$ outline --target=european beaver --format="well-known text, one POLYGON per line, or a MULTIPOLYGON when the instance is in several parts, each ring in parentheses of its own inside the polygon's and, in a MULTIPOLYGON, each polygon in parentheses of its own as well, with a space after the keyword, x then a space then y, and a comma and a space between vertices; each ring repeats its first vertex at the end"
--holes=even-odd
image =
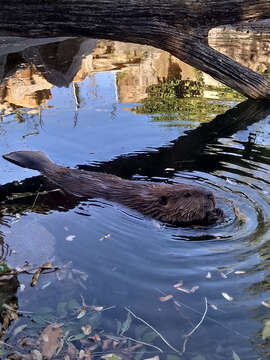
POLYGON ((87 198, 101 198, 119 203, 144 214, 165 222, 179 226, 202 225, 207 225, 223 221, 223 211, 216 207, 215 200, 212 192, 206 190, 196 185, 181 184, 167 185, 163 185, 137 182, 123 179, 113 175, 68 168, 54 164, 45 154, 39 151, 17 151, 3 155, 3 158, 19 166, 40 171, 40 172, 66 192, 76 196, 87 198))

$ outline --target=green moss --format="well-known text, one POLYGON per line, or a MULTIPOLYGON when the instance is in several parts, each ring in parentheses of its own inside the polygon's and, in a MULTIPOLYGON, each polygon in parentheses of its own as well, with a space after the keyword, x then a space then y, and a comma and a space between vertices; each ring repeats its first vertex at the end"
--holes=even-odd
POLYGON ((148 97, 143 101, 141 106, 137 106, 131 110, 138 114, 150 114, 155 121, 162 121, 171 122, 176 120, 205 122, 210 120, 218 114, 224 112, 230 108, 228 101, 241 101, 245 98, 236 92, 222 85, 215 87, 205 86, 202 73, 197 70, 195 70, 197 81, 173 79, 161 84, 151 86, 147 89, 148 97), (203 97, 206 90, 215 92, 215 99, 208 99, 203 97))

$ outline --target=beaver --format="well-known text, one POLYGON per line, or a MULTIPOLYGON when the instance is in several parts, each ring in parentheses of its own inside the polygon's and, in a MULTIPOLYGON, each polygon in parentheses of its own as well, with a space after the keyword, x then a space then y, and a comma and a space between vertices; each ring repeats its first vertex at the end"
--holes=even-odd
POLYGON ((17 151, 3 155, 3 158, 13 163, 22 167, 37 170, 66 192, 79 197, 86 198, 100 198, 119 203, 146 215, 167 223, 179 226, 204 225, 208 225, 218 223, 223 220, 223 211, 216 207, 215 198, 211 192, 199 186, 186 184, 182 183, 170 185, 140 182, 123 179, 114 175, 108 174, 69 168, 57 165, 50 160, 44 152, 36 151, 17 151))

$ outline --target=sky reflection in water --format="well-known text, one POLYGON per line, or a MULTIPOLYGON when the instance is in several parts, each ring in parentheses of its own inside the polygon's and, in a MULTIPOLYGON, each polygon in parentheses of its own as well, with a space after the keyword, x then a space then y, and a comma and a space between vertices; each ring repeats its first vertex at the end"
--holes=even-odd
MULTIPOLYGON (((260 303, 269 297, 268 279, 269 275, 268 257, 269 221, 270 206, 268 177, 270 160, 268 107, 258 118, 258 123, 250 116, 241 125, 240 118, 234 123, 230 113, 216 122, 217 135, 205 136, 211 133, 211 126, 203 124, 205 131, 195 132, 199 121, 189 121, 178 115, 171 124, 167 117, 157 119, 154 115, 138 114, 131 110, 145 98, 147 86, 166 81, 155 73, 158 64, 152 59, 169 60, 161 51, 139 46, 101 42, 94 51, 100 55, 93 61, 91 53, 80 58, 92 62, 93 70, 65 87, 48 86, 50 93, 44 91, 42 106, 25 107, 14 106, 13 111, 8 110, 6 98, 2 105, 4 115, 0 127, 0 154, 20 149, 36 149, 46 152, 55 162, 67 166, 88 166, 131 178, 141 176, 144 180, 195 183, 211 189, 226 212, 226 221, 223 225, 202 229, 184 229, 167 227, 121 206, 94 199, 87 202, 76 203, 39 214, 28 206, 23 216, 15 218, 16 209, 22 211, 19 201, 13 209, 13 217, 3 216, 1 230, 4 242, 18 252, 7 258, 7 263, 20 265, 26 260, 39 265, 54 257, 55 264, 66 265, 66 278, 60 282, 53 274, 42 277, 37 290, 29 287, 29 277, 23 276, 18 280, 26 285, 26 291, 17 294, 20 308, 38 313, 41 307, 49 307, 57 318, 57 304, 73 299, 80 303, 80 294, 90 303, 118 307, 111 312, 104 313, 102 326, 109 332, 115 332, 117 319, 126 320, 125 305, 158 329, 176 347, 181 349, 184 337, 201 318, 204 308, 204 297, 208 298, 209 310, 204 323, 188 342, 186 358, 201 354, 207 358, 228 359, 234 350, 243 359, 255 358, 257 344, 262 342, 261 335, 256 339, 257 332, 261 331, 268 312, 260 303), (184 288, 200 287, 196 292, 189 294, 177 290, 172 286, 182 279, 184 288), (171 293, 181 308, 171 301, 162 303, 158 298, 171 293), (119 50, 120 55, 113 51, 106 57, 101 48, 106 45, 119 50), (119 57, 128 51, 131 65, 123 65, 119 57), (151 74, 153 83, 144 84, 146 73, 151 74), (226 301, 221 292, 227 293, 235 299, 231 302, 226 301), (237 270, 244 270, 245 274, 236 274, 237 270), (205 277, 209 271, 212 279, 205 277), (50 286, 40 289, 50 281, 50 286), (222 127, 226 120, 230 125, 222 127), (79 272, 89 275, 80 277, 79 272), (219 309, 214 310, 211 304, 219 309)), ((1 180, 3 184, 37 175, 35 171, 19 168, 0 159, 1 180)), ((212 99, 204 100, 228 108, 237 105, 237 100, 212 99)), ((136 338, 136 329, 140 324, 134 321, 129 334, 136 338)), ((191 69, 184 69, 182 76, 193 76, 191 69)), ((43 75, 52 74, 53 67, 45 69, 43 75)), ((160 340, 154 343, 168 350, 160 340)), ((39 53, 44 55, 46 49, 39 47, 39 53)), ((213 119, 219 112, 209 114, 213 119)))

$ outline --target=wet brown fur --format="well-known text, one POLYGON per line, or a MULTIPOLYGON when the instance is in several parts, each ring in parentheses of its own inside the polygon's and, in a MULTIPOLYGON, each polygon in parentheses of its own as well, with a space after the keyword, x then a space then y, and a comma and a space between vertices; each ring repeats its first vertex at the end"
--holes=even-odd
POLYGON ((144 214, 165 222, 177 225, 186 226, 198 224, 206 225, 222 221, 224 212, 216 207, 215 200, 212 193, 196 185, 181 184, 169 185, 158 185, 150 183, 144 183, 127 180, 121 178, 113 175, 95 172, 91 172, 75 169, 71 169, 54 164, 46 155, 41 152, 35 151, 18 151, 2 156, 7 160, 12 162, 17 165, 38 170, 50 180, 55 183, 65 191, 77 196, 89 198, 101 198, 119 203, 144 214))

